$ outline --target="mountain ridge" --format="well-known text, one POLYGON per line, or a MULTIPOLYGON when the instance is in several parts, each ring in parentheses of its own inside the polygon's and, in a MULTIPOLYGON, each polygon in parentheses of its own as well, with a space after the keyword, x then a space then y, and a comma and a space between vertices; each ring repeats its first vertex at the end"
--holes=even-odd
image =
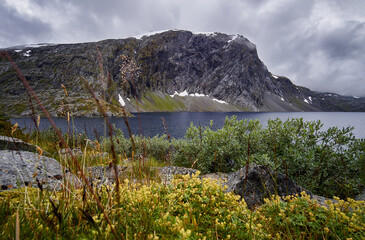
MULTIPOLYGON (((271 74, 263 62, 259 59, 255 45, 243 36, 220 33, 194 33, 183 30, 171 30, 137 38, 132 37, 124 39, 110 39, 97 42, 66 44, 46 44, 7 48, 6 50, 14 60, 53 116, 60 116, 68 111, 77 116, 98 116, 97 107, 85 87, 82 78, 86 81, 101 101, 108 115, 120 116, 122 112, 118 100, 118 93, 126 100, 126 108, 129 112, 190 111, 365 111, 365 98, 347 97, 332 93, 320 93, 293 84, 288 78, 271 74), (69 96, 65 96, 61 83, 67 90, 69 96), (179 93, 187 92, 188 96, 173 95, 179 93)), ((12 116, 22 116, 31 114, 24 88, 19 84, 14 84, 18 80, 15 72, 7 61, 1 60, 0 65, 0 92, 3 97, 0 107, 12 116)))

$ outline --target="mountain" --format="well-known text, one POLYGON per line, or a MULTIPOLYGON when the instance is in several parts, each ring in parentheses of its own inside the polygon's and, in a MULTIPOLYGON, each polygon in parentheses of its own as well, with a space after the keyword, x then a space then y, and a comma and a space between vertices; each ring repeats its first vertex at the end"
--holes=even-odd
MULTIPOLYGON (((294 85, 290 80, 285 77, 272 75, 258 56, 256 46, 241 35, 229 35, 221 33, 193 33, 189 31, 172 30, 135 38, 108 40, 90 43, 68 44, 45 44, 13 47, 5 49, 14 60, 53 117, 63 115, 68 111, 75 116, 98 116, 97 107, 85 85, 89 85, 100 100, 108 114, 118 116, 122 114, 118 97, 123 96, 128 112, 169 111, 365 111, 365 98, 346 97, 331 93, 321 93, 312 91, 304 87, 294 85)), ((2 98, 0 108, 11 116, 31 115, 28 97, 15 71, 7 60, 3 59, 0 62, 0 91, 2 98)))

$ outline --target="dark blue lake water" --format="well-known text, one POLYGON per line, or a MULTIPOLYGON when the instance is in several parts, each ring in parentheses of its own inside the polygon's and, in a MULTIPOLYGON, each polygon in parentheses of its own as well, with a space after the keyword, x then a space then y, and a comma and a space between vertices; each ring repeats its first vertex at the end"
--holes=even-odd
MULTIPOLYGON (((357 138, 365 138, 365 113, 351 112, 286 112, 255 113, 251 112, 226 113, 216 112, 193 113, 187 112, 179 113, 141 113, 132 118, 128 118, 133 134, 141 134, 144 136, 150 136, 161 135, 165 133, 162 121, 162 117, 164 118, 168 129, 168 134, 175 138, 180 138, 184 137, 186 131, 192 122, 197 126, 208 126, 211 119, 214 123, 213 128, 217 129, 223 126, 226 116, 230 116, 236 115, 238 120, 245 119, 259 119, 262 124, 266 125, 268 119, 272 119, 279 118, 283 120, 290 118, 302 118, 306 121, 311 121, 320 120, 324 125, 323 130, 333 126, 341 127, 354 126, 355 128, 354 133, 357 138)), ((95 130, 100 136, 104 135, 104 118, 73 118, 73 124, 75 133, 81 133, 85 132, 91 138, 95 138, 95 130)), ((34 124, 30 118, 11 118, 13 124, 18 123, 20 127, 25 127, 28 129, 34 129, 34 124)), ((118 128, 122 129, 126 136, 128 136, 126 127, 122 118, 109 118, 110 122, 118 128)), ((67 132, 67 121, 63 118, 54 118, 55 122, 62 132, 67 132)), ((40 124, 41 129, 49 128, 50 124, 47 119, 42 118, 40 124)), ((71 127, 72 130, 72 122, 71 127)))

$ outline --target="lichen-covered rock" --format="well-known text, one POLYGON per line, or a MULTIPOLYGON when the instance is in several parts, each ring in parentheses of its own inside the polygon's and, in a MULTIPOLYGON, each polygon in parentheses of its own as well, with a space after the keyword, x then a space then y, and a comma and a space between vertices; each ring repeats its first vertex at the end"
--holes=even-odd
MULTIPOLYGON (((111 166, 96 166, 92 167, 88 167, 85 171, 86 176, 87 176, 89 181, 92 185, 97 184, 97 185, 114 183, 116 180, 116 174, 114 168, 111 166)), ((126 172, 131 170, 131 168, 126 166, 118 165, 117 168, 117 173, 119 178, 125 174, 126 172)))
POLYGON ((16 138, 4 136, 0 136, 0 150, 18 150, 34 152, 37 150, 37 146, 33 145, 32 145, 21 140, 16 138))
POLYGON ((247 179, 246 178, 246 167, 244 167, 239 170, 228 175, 227 181, 225 184, 227 187, 227 192, 233 192, 241 196, 245 201, 250 208, 260 205, 264 202, 264 198, 268 198, 274 195, 285 196, 299 194, 304 190, 308 195, 313 196, 313 194, 307 190, 295 184, 292 180, 288 179, 285 175, 278 173, 276 177, 274 171, 267 167, 262 165, 251 164, 248 166, 247 179))
POLYGON ((197 170, 196 169, 180 167, 172 166, 168 166, 166 167, 162 167, 156 168, 158 173, 160 177, 162 182, 167 183, 168 183, 173 179, 174 175, 185 175, 189 174, 190 175, 195 174, 197 170))
MULTIPOLYGON (((31 152, 23 151, 2 150, 0 153, 0 186, 1 190, 7 190, 27 186, 32 186, 37 187, 42 184, 42 188, 59 189, 61 184, 63 184, 63 179, 66 175, 67 170, 62 167, 55 159, 39 155, 31 152)), ((75 177, 71 177, 69 172, 67 176, 78 182, 80 181, 75 177)))

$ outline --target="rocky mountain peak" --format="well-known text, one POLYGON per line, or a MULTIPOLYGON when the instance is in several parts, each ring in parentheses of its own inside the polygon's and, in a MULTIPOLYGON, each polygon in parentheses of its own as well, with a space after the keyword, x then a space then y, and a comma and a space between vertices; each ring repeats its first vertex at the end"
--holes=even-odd
MULTIPOLYGON (((111 39, 98 42, 74 44, 64 44, 15 47, 6 49, 53 115, 59 115, 66 111, 72 111, 75 115, 86 116, 97 115, 97 109, 83 83, 83 78, 92 87, 110 115, 121 115, 118 99, 119 94, 126 100, 126 106, 129 111, 142 111, 301 111, 317 111, 321 110, 332 111, 365 111, 365 98, 357 99, 313 92, 308 89, 294 85, 285 77, 273 76, 258 56, 256 46, 243 36, 220 33, 197 33, 181 30, 172 30, 124 39, 111 39), (69 95, 65 96, 61 84, 67 88, 69 95), (179 93, 187 92, 187 96, 173 95, 179 93)), ((25 115, 30 114, 27 97, 22 86, 17 78, 16 74, 8 62, 3 60, 0 64, 0 91, 4 101, 0 103, 0 107, 12 115, 25 115)))

